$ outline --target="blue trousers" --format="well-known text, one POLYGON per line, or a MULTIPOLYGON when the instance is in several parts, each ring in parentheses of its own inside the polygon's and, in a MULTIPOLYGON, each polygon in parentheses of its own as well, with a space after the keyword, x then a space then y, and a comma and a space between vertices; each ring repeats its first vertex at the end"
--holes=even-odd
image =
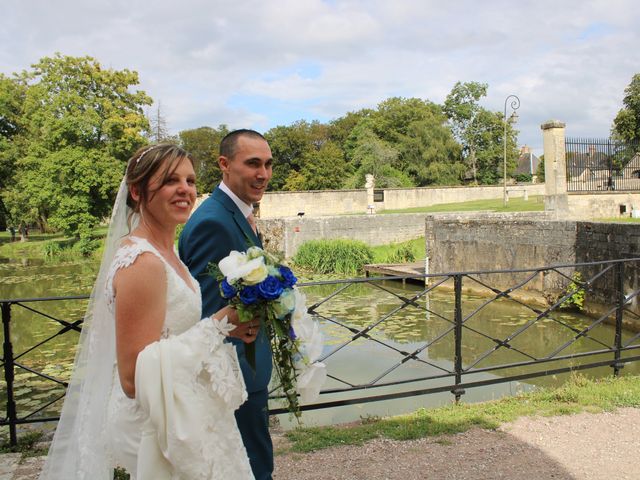
POLYGON ((274 466, 273 457, 273 447, 269 431, 268 412, 268 389, 249 393, 247 401, 235 412, 236 421, 249 457, 251 467, 256 480, 272 480, 272 474, 274 466))

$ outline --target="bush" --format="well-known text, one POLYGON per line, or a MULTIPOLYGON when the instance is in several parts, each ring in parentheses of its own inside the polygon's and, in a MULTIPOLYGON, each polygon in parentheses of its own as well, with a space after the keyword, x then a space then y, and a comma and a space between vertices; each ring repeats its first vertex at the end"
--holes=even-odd
POLYGON ((88 257, 92 255, 94 251, 100 247, 100 240, 88 238, 84 237, 77 241, 73 246, 73 251, 80 253, 84 257, 88 257))
POLYGON ((54 240, 50 240, 43 243, 42 249, 44 257, 49 260, 60 255, 63 249, 60 242, 54 240))
POLYGON ((371 249, 364 243, 359 241, 342 239, 334 239, 332 240, 314 240, 303 243, 293 259, 294 263, 299 266, 310 270, 315 273, 326 274, 333 273, 353 275, 363 271, 364 265, 373 262, 373 254, 371 249))
POLYGON ((530 174, 516 174, 515 177, 516 182, 521 183, 530 183, 532 180, 532 175, 530 174))
POLYGON ((410 243, 406 243, 395 246, 394 250, 389 254, 384 263, 401 263, 414 262, 416 257, 414 252, 410 243))
POLYGON ((566 293, 572 293, 560 306, 561 309, 576 309, 580 311, 584 310, 585 292, 581 273, 577 271, 572 275, 572 280, 567 289, 566 293))

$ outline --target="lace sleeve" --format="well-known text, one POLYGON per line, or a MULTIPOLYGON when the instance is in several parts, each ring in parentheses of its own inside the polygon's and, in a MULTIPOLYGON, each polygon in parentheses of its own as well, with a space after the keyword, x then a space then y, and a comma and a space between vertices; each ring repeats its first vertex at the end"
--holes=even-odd
POLYGON ((112 313, 114 310, 115 297, 113 287, 113 281, 116 274, 119 269, 126 268, 130 266, 134 263, 138 256, 145 252, 149 252, 157 255, 156 251, 145 241, 132 241, 132 243, 128 243, 121 246, 115 254, 107 275, 104 293, 107 306, 112 313))

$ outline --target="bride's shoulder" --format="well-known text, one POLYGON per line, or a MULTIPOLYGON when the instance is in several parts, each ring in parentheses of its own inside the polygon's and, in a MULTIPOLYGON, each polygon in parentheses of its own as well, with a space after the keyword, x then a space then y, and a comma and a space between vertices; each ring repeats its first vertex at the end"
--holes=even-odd
POLYGON ((163 263, 156 251, 147 240, 139 237, 127 236, 122 241, 114 256, 111 267, 112 273, 124 268, 135 267, 134 270, 141 268, 150 268, 157 269, 163 267, 163 263))

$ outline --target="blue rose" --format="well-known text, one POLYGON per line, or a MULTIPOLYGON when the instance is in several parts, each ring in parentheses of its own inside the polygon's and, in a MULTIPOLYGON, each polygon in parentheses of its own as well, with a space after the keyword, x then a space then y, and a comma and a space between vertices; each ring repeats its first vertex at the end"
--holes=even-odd
POLYGON ((226 278, 225 277, 220 284, 220 286, 222 297, 227 299, 232 298, 237 294, 237 291, 235 287, 229 283, 228 282, 226 278))
POLYGON ((282 282, 285 288, 290 288, 296 284, 297 279, 293 273, 288 267, 284 266, 279 266, 279 272, 282 277, 282 282))
POLYGON ((283 286, 280 280, 273 276, 270 275, 257 286, 261 297, 267 300, 274 300, 278 298, 282 294, 283 290, 283 286))
POLYGON ((256 302, 258 299, 259 292, 257 286, 253 285, 248 285, 241 289, 239 293, 239 297, 242 303, 246 305, 250 305, 256 302))

